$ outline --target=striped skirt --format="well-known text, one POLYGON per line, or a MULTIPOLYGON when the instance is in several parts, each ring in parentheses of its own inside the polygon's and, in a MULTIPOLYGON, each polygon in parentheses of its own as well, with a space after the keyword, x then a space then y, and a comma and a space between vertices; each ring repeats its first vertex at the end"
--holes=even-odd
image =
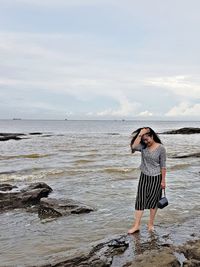
POLYGON ((141 173, 138 185, 136 200, 135 205, 135 209, 138 210, 150 209, 153 208, 153 209, 157 207, 157 204, 160 199, 162 195, 162 191, 161 186, 162 175, 160 174, 156 176, 150 176, 145 174, 141 172, 141 173))

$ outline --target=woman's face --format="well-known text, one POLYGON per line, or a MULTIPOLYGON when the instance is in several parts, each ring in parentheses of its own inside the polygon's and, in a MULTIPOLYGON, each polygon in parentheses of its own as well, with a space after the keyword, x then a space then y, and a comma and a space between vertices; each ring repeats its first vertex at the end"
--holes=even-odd
POLYGON ((154 140, 153 141, 153 136, 149 136, 148 134, 144 134, 142 137, 142 140, 147 146, 151 146, 153 144, 154 140))

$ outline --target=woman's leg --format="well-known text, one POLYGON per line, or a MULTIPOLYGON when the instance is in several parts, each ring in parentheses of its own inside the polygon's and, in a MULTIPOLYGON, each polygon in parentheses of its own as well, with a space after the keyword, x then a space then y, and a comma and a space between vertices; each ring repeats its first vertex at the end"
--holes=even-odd
POLYGON ((148 229, 149 231, 153 231, 154 229, 154 221, 157 210, 157 208, 152 209, 151 207, 150 212, 150 216, 148 225, 148 229))
POLYGON ((131 234, 139 230, 142 216, 144 211, 144 206, 146 195, 146 176, 142 173, 141 172, 139 182, 138 184, 137 193, 135 205, 135 221, 131 229, 127 232, 131 234))
POLYGON ((135 233, 135 232, 139 231, 140 227, 141 220, 144 210, 136 210, 135 213, 135 221, 132 228, 130 229, 129 229, 128 233, 131 234, 135 233))
POLYGON ((149 195, 150 195, 149 199, 148 200, 148 206, 152 207, 156 207, 154 208, 150 208, 150 216, 148 225, 148 229, 149 231, 153 231, 154 229, 154 222, 157 210, 157 204, 160 198, 161 198, 162 192, 160 184, 161 184, 161 180, 162 178, 160 173, 159 175, 150 177, 150 186, 151 190, 149 195))

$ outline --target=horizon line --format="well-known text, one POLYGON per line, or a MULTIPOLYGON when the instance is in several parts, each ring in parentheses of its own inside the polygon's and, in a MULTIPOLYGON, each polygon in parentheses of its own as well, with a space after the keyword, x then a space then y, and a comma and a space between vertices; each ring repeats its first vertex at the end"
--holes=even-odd
POLYGON ((170 119, 172 120, 164 119, 48 119, 26 118, 0 118, 0 120, 18 121, 25 121, 29 120, 34 121, 162 121, 171 122, 175 121, 190 122, 200 122, 200 120, 184 119, 170 119))

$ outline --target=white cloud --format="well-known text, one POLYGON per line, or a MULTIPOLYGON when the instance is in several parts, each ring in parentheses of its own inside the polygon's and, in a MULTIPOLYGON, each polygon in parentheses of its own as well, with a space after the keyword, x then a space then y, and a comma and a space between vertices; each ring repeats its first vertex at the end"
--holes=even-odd
POLYGON ((153 113, 148 111, 143 111, 145 112, 140 112, 139 115, 140 116, 144 117, 142 116, 146 117, 150 117, 153 116, 153 113))
MULTIPOLYGON (((105 96, 110 97, 120 102, 124 95, 132 94, 134 87, 139 87, 142 83, 141 79, 132 78, 132 70, 123 69, 114 62, 110 62, 108 57, 102 57, 102 53, 99 53, 102 49, 98 40, 94 41, 91 35, 84 39, 82 35, 74 34, 42 34, 20 33, 5 33, 0 33, 0 53, 1 55, 0 70, 4 70, 6 65, 8 69, 8 73, 0 76, 0 85, 16 88, 33 91, 47 90, 53 93, 60 93, 72 95, 79 99, 85 101, 97 96, 105 96)), ((127 109, 131 110, 128 103, 126 109, 121 104, 120 113, 127 114, 127 109)), ((120 51, 116 51, 116 55, 120 55, 120 51)), ((111 52, 113 54, 113 47, 111 52)))
POLYGON ((165 88, 169 90, 175 94, 181 96, 191 98, 200 98, 200 81, 197 77, 191 76, 183 76, 179 75, 181 76, 164 77, 154 78, 147 80, 146 81, 147 84, 151 84, 151 85, 160 87, 165 88))
POLYGON ((186 102, 182 102, 177 106, 174 107, 168 111, 165 115, 168 116, 172 117, 181 116, 192 116, 199 117, 200 115, 200 104, 196 104, 192 105, 186 102))
POLYGON ((100 117, 108 116, 115 117, 121 117, 132 116, 132 117, 137 115, 138 114, 138 110, 140 107, 141 106, 140 103, 138 103, 134 102, 134 103, 129 101, 126 97, 121 95, 118 100, 120 105, 118 109, 107 109, 103 111, 97 113, 96 115, 100 117))

